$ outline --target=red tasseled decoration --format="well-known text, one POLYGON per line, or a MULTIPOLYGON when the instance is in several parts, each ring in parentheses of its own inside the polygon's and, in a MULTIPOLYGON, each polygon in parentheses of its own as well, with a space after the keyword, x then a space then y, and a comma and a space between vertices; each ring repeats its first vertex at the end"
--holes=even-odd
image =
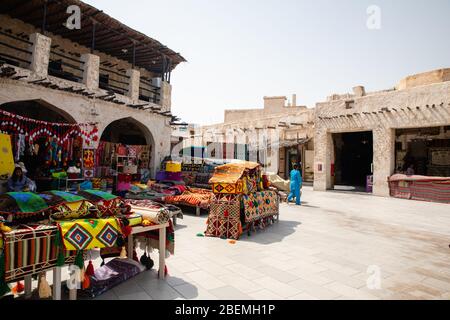
POLYGON ((92 261, 89 261, 89 263, 86 269, 86 270, 85 274, 90 277, 94 275, 94 267, 92 261))
POLYGON ((124 237, 128 237, 131 233, 132 231, 132 227, 128 225, 129 226, 124 226, 122 229, 122 230, 124 237))

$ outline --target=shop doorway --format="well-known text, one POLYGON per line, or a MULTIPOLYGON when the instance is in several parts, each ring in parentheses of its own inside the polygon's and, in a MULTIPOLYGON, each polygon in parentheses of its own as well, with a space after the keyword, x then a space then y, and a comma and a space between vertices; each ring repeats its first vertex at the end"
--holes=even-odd
POLYGON ((105 129, 102 135, 100 140, 115 143, 119 143, 127 145, 148 145, 152 144, 152 139, 151 134, 146 127, 132 118, 125 118, 123 119, 117 120, 109 124, 105 129))
POLYGON ((332 175, 334 179, 334 189, 339 190, 365 192, 371 192, 370 183, 370 179, 373 169, 373 136, 371 131, 365 131, 363 132, 339 133, 333 134, 334 152, 334 166, 332 169, 332 175))
POLYGON ((299 167, 302 177, 305 175, 303 175, 302 156, 302 149, 300 145, 294 145, 296 146, 286 147, 285 153, 286 165, 287 170, 285 174, 285 179, 289 179, 291 170, 293 170, 294 164, 300 165, 299 166, 299 167))
POLYGON ((441 127, 416 128, 404 129, 396 129, 396 151, 395 168, 397 173, 403 173, 427 176, 433 176, 450 177, 450 126, 445 126, 441 127))
MULTIPOLYGON (((26 176, 35 181, 38 191, 47 190, 55 188, 50 177, 52 171, 59 170, 68 166, 70 162, 80 162, 82 151, 82 139, 78 137, 73 137, 64 142, 58 142, 45 131, 38 133, 31 146, 29 141, 23 132, 16 131, 10 134, 14 159, 15 163, 22 162, 26 170, 26 176)), ((30 123, 27 128, 28 130, 39 129, 50 129, 63 132, 63 128, 57 124, 76 124, 76 120, 66 112, 51 104, 43 100, 38 99, 36 100, 17 101, 1 104, 0 109, 14 115, 30 119, 43 121, 43 123, 30 123)))
POLYGON ((130 182, 146 182, 155 174, 155 170, 153 162, 155 149, 153 136, 147 127, 133 118, 130 117, 117 120, 111 123, 106 127, 101 136, 99 146, 96 152, 97 170, 96 176, 108 178, 108 186, 119 192, 128 190, 130 186, 130 182))

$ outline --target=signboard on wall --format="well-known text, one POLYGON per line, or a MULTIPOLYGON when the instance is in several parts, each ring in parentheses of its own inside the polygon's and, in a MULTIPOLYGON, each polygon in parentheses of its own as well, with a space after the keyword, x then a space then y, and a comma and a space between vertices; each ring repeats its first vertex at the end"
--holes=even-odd
POLYGON ((431 157, 431 165, 436 166, 450 166, 450 148, 440 148, 438 149, 430 149, 431 157))
POLYGON ((321 162, 317 162, 316 165, 316 169, 318 173, 323 173, 324 171, 324 164, 321 162))

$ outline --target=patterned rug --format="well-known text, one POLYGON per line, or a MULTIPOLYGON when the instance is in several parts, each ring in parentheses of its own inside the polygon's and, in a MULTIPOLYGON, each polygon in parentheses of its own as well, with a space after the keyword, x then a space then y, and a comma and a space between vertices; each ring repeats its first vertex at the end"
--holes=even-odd
POLYGON ((248 195, 244 195, 242 199, 244 207, 245 217, 245 222, 247 223, 259 220, 260 219, 279 214, 279 203, 277 193, 274 191, 261 191, 259 192, 255 192, 248 195))
POLYGON ((206 236, 218 237, 238 240, 242 232, 242 225, 240 219, 240 202, 237 200, 229 202, 221 202, 217 201, 212 203, 211 206, 207 221, 207 228, 205 232, 206 236))
MULTIPOLYGON (((16 280, 21 280, 25 275, 38 273, 56 266, 57 262, 57 249, 55 244, 57 240, 57 227, 53 226, 36 224, 29 224, 16 227, 10 232, 3 235, 5 243, 4 251, 5 263, 5 281, 10 282, 16 280)), ((73 262, 75 253, 66 251, 62 253, 66 262, 73 262)))
POLYGON ((166 196, 164 199, 165 203, 177 205, 182 205, 198 207, 208 209, 210 205, 213 194, 210 190, 201 189, 197 188, 187 188, 181 195, 175 196, 166 196))
POLYGON ((112 200, 117 198, 119 197, 110 193, 98 190, 83 190, 78 192, 78 195, 81 196, 90 201, 95 202, 103 201, 108 200, 112 200))
POLYGON ((52 191, 44 192, 42 193, 45 194, 51 194, 55 196, 57 196, 61 198, 66 202, 70 203, 82 201, 87 199, 83 197, 82 196, 67 192, 63 191, 55 190, 50 190, 52 191))
POLYGON ((108 218, 104 219, 80 219, 69 221, 64 221, 56 222, 60 230, 65 250, 85 250, 99 248, 111 247, 115 246, 118 237, 122 235, 119 221, 115 218, 108 218))
POLYGON ((93 204, 97 206, 102 216, 114 216, 120 214, 120 205, 122 202, 121 198, 115 195, 105 192, 98 190, 84 190, 79 192, 76 194, 83 197, 93 204))
POLYGON ((0 196, 0 215, 5 216, 12 215, 13 219, 20 219, 34 216, 46 211, 51 211, 52 208, 66 201, 60 196, 49 193, 18 192, 9 192, 0 196))
POLYGON ((210 184, 220 183, 231 184, 236 184, 243 176, 245 172, 256 169, 260 166, 258 163, 252 162, 241 162, 237 163, 231 163, 223 165, 216 167, 213 175, 209 181, 210 184))

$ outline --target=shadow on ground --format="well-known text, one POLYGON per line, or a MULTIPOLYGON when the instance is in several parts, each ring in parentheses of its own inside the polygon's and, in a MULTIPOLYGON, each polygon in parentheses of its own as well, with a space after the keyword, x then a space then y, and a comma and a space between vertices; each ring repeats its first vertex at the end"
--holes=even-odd
POLYGON ((238 241, 250 242, 254 242, 260 244, 269 244, 273 243, 280 242, 286 237, 296 232, 296 227, 302 223, 297 221, 291 221, 281 220, 262 229, 250 232, 250 236, 245 232, 238 241))

